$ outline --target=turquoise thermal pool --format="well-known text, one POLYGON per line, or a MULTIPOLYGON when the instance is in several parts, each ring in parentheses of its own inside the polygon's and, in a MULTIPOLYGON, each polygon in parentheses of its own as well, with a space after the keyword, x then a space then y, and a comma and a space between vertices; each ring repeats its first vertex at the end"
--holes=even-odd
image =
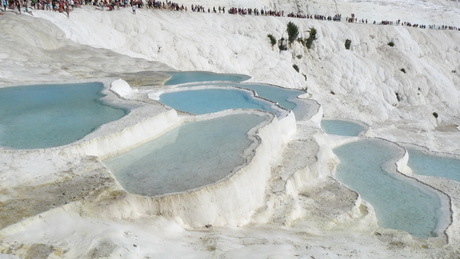
POLYGON ((291 89, 284 88, 266 84, 250 83, 238 83, 240 84, 232 83, 228 83, 219 82, 215 83, 206 83, 187 85, 182 86, 185 87, 193 87, 206 85, 213 86, 228 86, 240 88, 255 91, 259 97, 261 97, 276 103, 280 106, 288 110, 294 110, 298 104, 297 97, 305 93, 305 92, 299 90, 291 89))
POLYGON ((79 84, 66 84, 23 86, 0 88, 0 146, 18 149, 29 149, 54 147, 69 144, 82 138, 104 124, 119 119, 127 114, 127 110, 108 105, 100 100, 104 95, 100 92, 104 89, 102 83, 83 83, 79 84))
POLYGON ((214 87, 230 87, 244 89, 254 91, 257 96, 275 103, 284 109, 293 111, 296 115, 296 117, 301 118, 308 115, 311 107, 305 102, 300 101, 297 97, 305 93, 304 91, 289 89, 267 84, 259 83, 242 83, 240 82, 251 78, 245 75, 225 74, 220 74, 205 72, 191 71, 189 72, 172 72, 172 77, 165 85, 185 84, 180 87, 201 87, 205 86, 214 87))
POLYGON ((194 114, 206 114, 231 109, 256 109, 270 112, 279 117, 283 111, 271 103, 262 99, 254 97, 251 92, 245 90, 224 88, 220 89, 210 88, 205 89, 195 89, 171 92, 162 94, 160 97, 160 102, 175 109, 194 114))
POLYGON ((408 148, 409 158, 408 165, 412 170, 416 174, 432 176, 447 178, 455 181, 460 182, 460 159, 449 157, 436 155, 412 148, 408 148))
POLYGON ((244 152, 250 147, 254 140, 248 137, 248 131, 265 121, 268 117, 252 114, 234 114, 209 120, 187 123, 173 130, 159 138, 119 156, 103 161, 112 172, 123 187, 129 192, 142 195, 151 196, 186 191, 216 182, 223 179, 245 163, 244 152))
POLYGON ((366 129, 363 125, 356 123, 348 121, 340 120, 322 120, 321 122, 321 126, 325 133, 330 134, 342 136, 359 136, 366 129))
POLYGON ((374 206, 380 227, 403 230, 417 237, 426 238, 438 235, 440 224, 449 220, 447 213, 442 213, 442 202, 440 196, 433 190, 418 182, 393 171, 395 167, 394 163, 402 156, 402 152, 396 145, 379 140, 366 139, 340 146, 334 149, 334 153, 339 157, 340 163, 337 168, 336 177, 342 182, 360 194, 360 196, 374 206))
POLYGON ((191 71, 187 72, 166 72, 172 77, 167 81, 166 81, 165 85, 174 85, 193 82, 201 82, 220 81, 241 82, 249 79, 250 77, 246 75, 234 74, 224 74, 208 72, 200 71, 191 71))

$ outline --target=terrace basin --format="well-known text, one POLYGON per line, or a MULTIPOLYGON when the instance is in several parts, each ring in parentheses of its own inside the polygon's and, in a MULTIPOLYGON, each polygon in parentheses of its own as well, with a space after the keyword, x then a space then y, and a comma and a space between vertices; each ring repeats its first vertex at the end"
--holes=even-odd
POLYGON ((188 71, 183 72, 166 72, 172 77, 166 81, 164 85, 174 85, 186 83, 197 82, 222 81, 239 82, 244 81, 249 79, 250 77, 246 75, 236 74, 214 73, 210 72, 198 71, 188 71))
POLYGON ((396 161, 401 158, 404 152, 401 147, 385 141, 373 139, 365 139, 343 145, 334 149, 334 153, 339 157, 340 163, 336 170, 336 178, 355 191, 365 200, 374 206, 380 227, 403 230, 416 237, 423 238, 438 236, 444 223, 450 221, 450 214, 445 212, 440 195, 429 187, 413 179, 396 172, 395 165, 396 161))
POLYGON ((436 155, 412 148, 408 148, 409 157, 408 166, 412 169, 413 173, 423 175, 433 176, 447 178, 455 181, 460 182, 460 160, 453 157, 446 156, 436 155))
POLYGON ((255 97, 250 91, 234 88, 195 88, 191 89, 181 89, 181 90, 164 93, 159 96, 159 101, 164 104, 175 109, 193 114, 206 114, 231 109, 255 109, 270 112, 279 117, 283 114, 287 114, 287 111, 284 111, 271 102, 255 97))
POLYGON ((225 178, 237 169, 246 163, 247 153, 254 141, 247 133, 269 118, 268 114, 264 116, 255 114, 241 113, 200 121, 186 123, 162 136, 135 149, 123 154, 103 161, 124 188, 129 192, 146 196, 152 196, 182 192, 217 182, 225 178))
POLYGON ((78 84, 65 84, 43 85, 23 86, 0 88, 0 146, 17 149, 31 149, 56 147, 72 143, 84 137, 102 125, 121 118, 127 114, 129 110, 109 105, 101 100, 104 87, 102 83, 80 83, 78 84))
POLYGON ((328 134, 343 136, 358 136, 367 129, 362 125, 354 122, 342 120, 322 120, 321 122, 321 126, 324 132, 328 134))

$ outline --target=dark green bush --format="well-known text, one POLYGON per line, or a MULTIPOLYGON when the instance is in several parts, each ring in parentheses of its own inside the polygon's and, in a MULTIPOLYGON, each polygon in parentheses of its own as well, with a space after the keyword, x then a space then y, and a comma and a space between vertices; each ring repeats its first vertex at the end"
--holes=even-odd
POLYGON ((311 48, 313 41, 317 39, 316 36, 317 31, 316 30, 313 26, 311 29, 310 27, 309 34, 310 32, 309 38, 307 38, 305 46, 309 49, 311 49, 311 48))
POLYGON ((393 47, 395 46, 394 42, 390 41, 388 44, 388 46, 393 47))
POLYGON ((272 46, 272 47, 276 44, 277 40, 276 39, 273 35, 269 34, 267 35, 270 40, 270 42, 272 46))
POLYGON ((299 72, 299 69, 297 65, 295 64, 293 64, 293 68, 298 72, 299 72))
POLYGON ((346 39, 345 42, 345 47, 348 51, 350 49, 351 41, 350 39, 346 39))
POLYGON ((401 68, 400 71, 404 73, 406 73, 406 70, 403 68, 401 68))
POLYGON ((287 25, 288 41, 291 44, 296 40, 299 34, 299 32, 298 28, 293 22, 289 22, 287 25))
POLYGON ((432 114, 437 120, 438 116, 438 113, 437 112, 433 112, 432 114))

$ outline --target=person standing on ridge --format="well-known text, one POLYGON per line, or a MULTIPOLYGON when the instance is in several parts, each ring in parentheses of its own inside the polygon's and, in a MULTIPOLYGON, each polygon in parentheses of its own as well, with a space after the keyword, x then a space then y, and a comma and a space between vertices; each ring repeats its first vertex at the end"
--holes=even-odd
POLYGON ((16 0, 15 3, 16 6, 18 10, 19 14, 21 14, 21 2, 20 4, 19 0, 16 0))
POLYGON ((68 18, 70 18, 70 0, 67 0, 66 3, 66 8, 65 6, 66 10, 66 13, 68 18))

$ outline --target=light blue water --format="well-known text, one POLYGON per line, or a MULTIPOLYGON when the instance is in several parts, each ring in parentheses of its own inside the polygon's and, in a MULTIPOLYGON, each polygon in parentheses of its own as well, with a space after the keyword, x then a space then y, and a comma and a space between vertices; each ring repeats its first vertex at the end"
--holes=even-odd
POLYGON ((128 111, 120 108, 116 108, 103 103, 99 99, 104 96, 101 92, 103 88, 103 83, 84 83, 80 84, 24 86, 0 88, 0 146, 18 149, 46 148, 59 146, 71 143, 82 138, 103 124, 116 120, 126 115, 128 111))
POLYGON ((162 94, 159 101, 168 106, 178 110, 194 114, 206 114, 231 109, 256 109, 271 112, 277 116, 281 116, 281 111, 269 102, 254 98, 250 92, 236 89, 199 89, 195 90, 186 90, 162 94))
POLYGON ((408 148, 409 157, 408 166, 412 169, 414 173, 422 175, 436 176, 451 179, 460 182, 460 160, 455 158, 439 156, 426 153, 422 151, 408 148))
POLYGON ((185 83, 196 82, 222 81, 239 82, 244 81, 249 79, 250 77, 246 75, 234 74, 222 74, 209 72, 199 71, 191 71, 187 72, 167 72, 171 77, 164 85, 173 85, 185 83))
POLYGON ((341 161, 337 168, 336 175, 339 180, 360 194, 362 198, 372 204, 376 212, 380 227, 404 230, 417 237, 424 238, 436 236, 438 225, 443 214, 441 212, 441 201, 438 195, 430 189, 414 180, 386 171, 388 163, 394 163, 398 158, 398 148, 394 145, 376 140, 362 140, 352 143, 346 144, 334 149, 334 153, 338 156, 341 161))
POLYGON ((144 195, 151 196, 185 191, 216 182, 224 178, 239 166, 243 165, 245 161, 242 156, 244 150, 248 148, 252 142, 247 136, 247 132, 264 121, 266 117, 262 116, 245 114, 236 114, 205 121, 187 123, 161 137, 127 153, 104 161, 106 165, 114 174, 123 187, 129 192, 144 195))
POLYGON ((328 134, 338 135, 343 136, 359 136, 365 129, 365 127, 359 124, 353 122, 340 120, 322 120, 321 122, 321 126, 324 131, 328 134))
POLYGON ((266 84, 262 84, 242 83, 241 84, 217 82, 218 83, 206 83, 186 85, 183 87, 190 87, 207 85, 218 86, 228 86, 237 87, 249 90, 252 90, 256 92, 258 96, 266 99, 271 101, 288 110, 294 110, 297 105, 296 102, 298 96, 304 94, 305 92, 299 90, 283 88, 271 85, 266 84))

